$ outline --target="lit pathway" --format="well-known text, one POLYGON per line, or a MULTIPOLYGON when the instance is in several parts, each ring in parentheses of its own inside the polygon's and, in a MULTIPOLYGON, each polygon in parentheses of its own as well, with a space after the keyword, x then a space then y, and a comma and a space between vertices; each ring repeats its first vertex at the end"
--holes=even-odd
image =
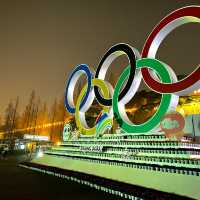
POLYGON ((84 186, 77 184, 69 182, 65 180, 43 174, 38 173, 33 171, 18 167, 17 164, 20 161, 18 156, 18 161, 13 157, 11 157, 7 160, 0 160, 0 199, 5 200, 54 200, 85 200, 105 200, 103 199, 110 200, 116 200, 115 196, 112 197, 107 194, 96 191, 84 186))

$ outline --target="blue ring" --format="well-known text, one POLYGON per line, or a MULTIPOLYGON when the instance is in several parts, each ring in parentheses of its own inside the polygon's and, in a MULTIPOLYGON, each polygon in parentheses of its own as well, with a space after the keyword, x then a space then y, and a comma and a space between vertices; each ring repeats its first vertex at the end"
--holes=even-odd
POLYGON ((86 74, 87 78, 87 89, 84 97, 80 105, 80 110, 83 107, 86 102, 90 92, 92 79, 92 75, 90 70, 88 66, 85 64, 81 64, 77 66, 74 70, 69 77, 66 88, 65 93, 65 106, 68 112, 72 113, 73 115, 75 112, 75 108, 70 105, 68 101, 68 89, 70 85, 71 81, 73 77, 77 72, 81 71, 86 74))

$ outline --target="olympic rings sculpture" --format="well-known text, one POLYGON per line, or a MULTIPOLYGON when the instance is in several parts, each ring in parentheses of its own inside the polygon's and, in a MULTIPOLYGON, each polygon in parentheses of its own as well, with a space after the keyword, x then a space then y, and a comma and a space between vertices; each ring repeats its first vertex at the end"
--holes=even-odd
POLYGON ((184 95, 189 93, 196 89, 200 88, 200 67, 198 67, 189 75, 185 79, 178 81, 175 73, 171 67, 155 58, 158 48, 163 40, 171 31, 180 26, 187 23, 200 23, 200 6, 189 6, 176 10, 161 20, 151 33, 145 43, 141 54, 134 48, 127 44, 121 43, 115 45, 108 50, 101 60, 98 66, 95 74, 94 75, 86 64, 80 64, 75 68, 69 77, 66 88, 65 97, 65 105, 68 112, 75 115, 75 120, 78 128, 83 135, 97 135, 108 126, 112 126, 112 118, 114 117, 120 126, 125 132, 138 134, 140 133, 147 134, 151 131, 157 130, 162 117, 169 111, 174 111, 177 105, 180 95, 184 95), (137 91, 140 85, 142 78, 148 87, 158 93, 162 94, 160 105, 156 113, 145 123, 138 125, 133 124, 129 119, 126 113, 125 106, 133 97, 137 91), (126 55, 129 61, 129 65, 124 70, 120 76, 114 89, 111 84, 104 80, 108 69, 112 62, 121 55, 126 55), (85 117, 85 113, 91 105, 95 97, 99 104, 103 106, 102 112, 100 115, 101 120, 98 119, 96 124, 93 128, 88 127, 85 117), (85 74, 87 79, 87 84, 84 85, 78 97, 76 105, 74 104, 73 95, 76 83, 82 74, 85 74))

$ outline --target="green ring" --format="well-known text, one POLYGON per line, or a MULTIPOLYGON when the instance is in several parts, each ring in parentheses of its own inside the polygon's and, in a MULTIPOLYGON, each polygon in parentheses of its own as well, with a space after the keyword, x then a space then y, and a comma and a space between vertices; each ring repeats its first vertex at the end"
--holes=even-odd
MULTIPOLYGON (((118 106, 118 97, 121 89, 125 80, 127 80, 128 76, 130 72, 130 66, 127 66, 122 73, 115 87, 114 93, 113 96, 113 107, 114 115, 121 128, 125 131, 129 133, 136 133, 136 134, 140 133, 144 133, 148 134, 148 132, 155 128, 160 122, 161 119, 163 115, 167 112, 170 105, 172 94, 162 94, 160 105, 157 111, 149 120, 142 124, 138 125, 136 125, 132 123, 130 123, 123 118, 121 116, 118 106)), ((163 63, 158 60, 149 58, 144 58, 136 61, 136 68, 141 68, 145 66, 156 71, 159 76, 159 77, 163 83, 172 83, 169 73, 165 67, 164 63, 163 63)))
POLYGON ((105 130, 105 128, 108 124, 109 125, 112 127, 113 125, 113 121, 112 117, 107 117, 106 119, 101 122, 100 123, 97 127, 96 131, 96 135, 98 138, 101 134, 102 136, 102 134, 105 130))

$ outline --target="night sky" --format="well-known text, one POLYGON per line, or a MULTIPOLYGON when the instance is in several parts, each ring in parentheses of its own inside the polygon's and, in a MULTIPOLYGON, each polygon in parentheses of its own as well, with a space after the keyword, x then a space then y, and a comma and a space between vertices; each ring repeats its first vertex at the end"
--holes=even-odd
MULTIPOLYGON (((9 101, 15 99, 18 95, 20 98, 20 110, 26 104, 32 89, 35 89, 36 94, 40 96, 42 100, 50 104, 56 97, 60 97, 64 92, 66 78, 74 66, 81 63, 85 63, 95 68, 106 50, 116 43, 123 42, 130 44, 140 51, 148 35, 159 21, 170 12, 178 8, 188 5, 200 5, 200 0, 196 1, 185 1, 153 0, 149 1, 141 0, 137 1, 131 0, 122 1, 118 0, 105 0, 97 1, 75 0, 71 1, 65 0, 40 1, 18 0, 9 1, 1 1, 0 8, 0 89, 1 93, 0 106, 0 113, 2 115, 9 101)), ((167 37, 161 45, 157 57, 171 66, 177 74, 186 74, 194 70, 196 65, 200 63, 199 57, 200 47, 200 24, 188 24, 177 29, 167 37)))

